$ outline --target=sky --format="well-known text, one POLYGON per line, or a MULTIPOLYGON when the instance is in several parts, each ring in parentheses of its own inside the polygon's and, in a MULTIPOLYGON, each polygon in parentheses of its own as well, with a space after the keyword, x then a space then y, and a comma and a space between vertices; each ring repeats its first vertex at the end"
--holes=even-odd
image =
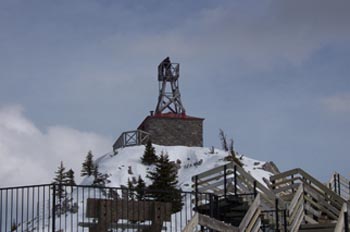
POLYGON ((350 92, 350 0, 311 0, 305 1, 255 0, 233 1, 229 0, 177 1, 60 0, 0 0, 0 186, 24 185, 50 182, 59 163, 63 161, 65 166, 74 170, 78 179, 81 164, 90 149, 96 157, 111 151, 113 142, 123 131, 135 129, 156 105, 158 96, 157 66, 168 55, 173 62, 180 63, 180 88, 182 101, 188 115, 204 118, 204 146, 220 147, 219 128, 223 129, 229 138, 234 138, 236 152, 259 160, 274 161, 282 171, 299 167, 323 181, 327 181, 333 172, 337 171, 349 179, 350 92))

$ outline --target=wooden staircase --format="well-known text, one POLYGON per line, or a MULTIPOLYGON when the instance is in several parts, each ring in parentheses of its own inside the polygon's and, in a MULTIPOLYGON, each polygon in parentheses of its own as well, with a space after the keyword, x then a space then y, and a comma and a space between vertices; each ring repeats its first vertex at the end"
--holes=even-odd
POLYGON ((287 204, 288 218, 288 230, 291 231, 344 231, 345 229, 344 217, 347 217, 347 209, 349 203, 316 179, 301 169, 295 169, 275 175, 270 178, 272 188, 276 195, 284 199, 287 204))
POLYGON ((245 202, 242 198, 238 196, 231 195, 224 198, 218 199, 217 200, 214 204, 215 204, 215 208, 214 212, 211 212, 211 208, 209 204, 199 206, 196 210, 199 213, 209 216, 211 216, 216 219, 232 225, 238 227, 240 223, 244 217, 249 208, 248 202, 245 202))
POLYGON ((197 175, 192 178, 194 191, 199 193, 206 192, 211 193, 217 197, 215 213, 209 211, 209 205, 199 205, 197 209, 199 214, 210 215, 216 219, 229 224, 235 227, 240 231, 261 231, 260 227, 264 227, 266 232, 270 228, 278 229, 285 232, 282 219, 284 200, 280 199, 266 186, 259 182, 236 163, 233 162, 228 164, 221 166, 215 168, 197 175))
POLYGON ((347 211, 349 203, 348 199, 350 194, 346 195, 344 189, 349 188, 350 184, 346 179, 342 178, 342 183, 338 182, 341 180, 338 175, 335 181, 323 184, 313 177, 301 169, 294 169, 281 173, 276 174, 270 178, 270 184, 267 186, 259 182, 236 163, 233 162, 225 165, 220 166, 192 177, 194 191, 200 193, 204 192, 213 194, 215 199, 214 203, 208 204, 201 204, 201 199, 196 199, 197 203, 195 210, 199 216, 201 215, 206 217, 206 223, 202 224, 198 221, 198 225, 202 225, 203 228, 211 228, 209 221, 213 220, 213 224, 223 222, 222 226, 216 226, 214 231, 243 231, 247 232, 254 231, 270 232, 275 231, 283 232, 287 231, 294 232, 300 231, 313 232, 326 232, 330 231, 341 232, 349 232, 348 219, 348 215, 347 211), (334 188, 337 192, 333 192, 334 188))

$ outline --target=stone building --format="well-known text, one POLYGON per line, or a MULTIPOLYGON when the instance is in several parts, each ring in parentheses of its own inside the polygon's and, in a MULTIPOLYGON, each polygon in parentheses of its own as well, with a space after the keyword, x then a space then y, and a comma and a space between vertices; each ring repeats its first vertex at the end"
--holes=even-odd
POLYGON ((203 118, 192 117, 185 115, 178 115, 171 113, 166 114, 162 114, 154 115, 147 116, 138 128, 138 129, 149 133, 152 143, 160 145, 173 146, 177 145, 190 146, 194 146, 203 147, 203 118))

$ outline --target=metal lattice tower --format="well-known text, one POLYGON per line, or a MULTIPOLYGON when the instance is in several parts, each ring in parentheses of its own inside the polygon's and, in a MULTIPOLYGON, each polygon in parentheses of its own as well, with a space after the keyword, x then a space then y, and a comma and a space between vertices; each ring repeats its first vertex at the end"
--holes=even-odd
POLYGON ((162 114, 167 108, 171 113, 185 115, 185 109, 182 104, 178 81, 179 77, 179 63, 171 63, 170 58, 168 57, 159 64, 158 69, 159 92, 159 96, 158 101, 155 112, 157 114, 162 114))

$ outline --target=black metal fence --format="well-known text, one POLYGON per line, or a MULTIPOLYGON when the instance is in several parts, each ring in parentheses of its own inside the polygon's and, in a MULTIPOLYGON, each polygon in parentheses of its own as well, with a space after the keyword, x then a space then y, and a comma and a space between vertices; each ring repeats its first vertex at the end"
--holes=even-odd
POLYGON ((174 192, 162 191, 148 191, 132 190, 124 188, 115 188, 92 186, 72 186, 48 184, 44 185, 38 185, 3 188, 0 189, 0 232, 18 231, 25 232, 44 232, 48 231, 71 232, 86 231, 86 232, 109 231, 172 231, 174 232, 181 231, 191 219, 194 214, 194 209, 201 205, 206 205, 213 206, 213 196, 207 193, 177 192, 175 197, 174 192), (171 196, 173 201, 162 202, 156 199, 157 195, 171 196))

